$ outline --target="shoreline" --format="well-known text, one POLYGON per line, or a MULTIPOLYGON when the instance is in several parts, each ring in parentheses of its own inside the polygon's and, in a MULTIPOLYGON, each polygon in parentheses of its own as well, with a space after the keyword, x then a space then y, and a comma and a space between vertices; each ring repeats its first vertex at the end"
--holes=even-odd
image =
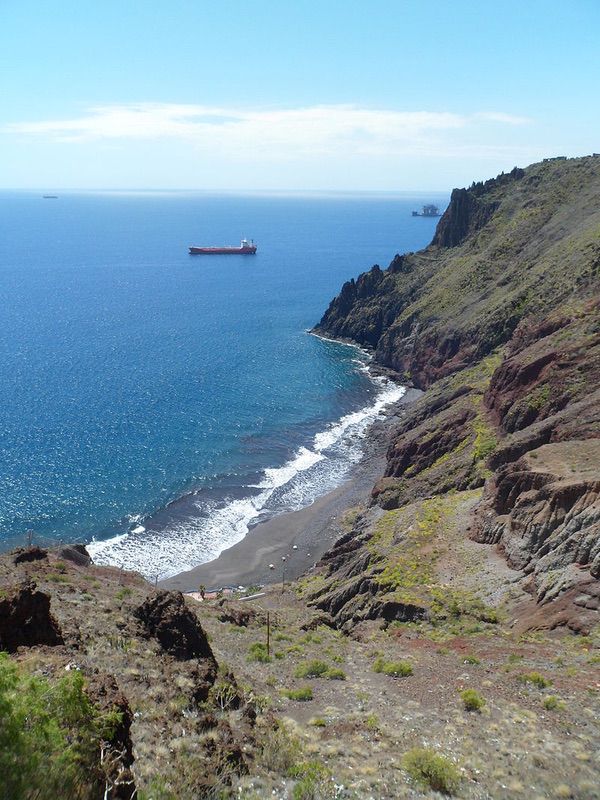
POLYGON ((387 449, 391 433, 404 409, 422 394, 418 389, 407 388, 405 394, 383 412, 383 418, 374 422, 365 434, 365 453, 342 484, 319 498, 305 508, 280 514, 253 526, 243 539, 224 551, 215 559, 158 582, 161 588, 187 592, 196 591, 202 583, 208 590, 230 587, 274 584, 296 579, 313 567, 344 531, 343 518, 345 512, 368 499, 373 485, 383 474, 387 449))

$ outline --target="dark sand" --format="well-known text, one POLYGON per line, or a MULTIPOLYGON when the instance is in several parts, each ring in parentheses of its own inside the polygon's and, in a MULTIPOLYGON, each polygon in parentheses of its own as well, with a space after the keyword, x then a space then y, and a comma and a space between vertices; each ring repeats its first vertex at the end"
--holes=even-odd
POLYGON ((347 481, 306 508, 274 517, 253 527, 244 539, 221 553, 218 558, 160 582, 163 588, 195 592, 201 584, 210 589, 232 586, 247 586, 271 584, 300 577, 314 565, 344 531, 342 521, 345 511, 366 501, 374 484, 383 474, 385 463, 385 454, 390 437, 404 406, 414 401, 422 393, 410 388, 399 402, 386 409, 384 419, 375 422, 367 432, 364 458, 353 469, 347 481))

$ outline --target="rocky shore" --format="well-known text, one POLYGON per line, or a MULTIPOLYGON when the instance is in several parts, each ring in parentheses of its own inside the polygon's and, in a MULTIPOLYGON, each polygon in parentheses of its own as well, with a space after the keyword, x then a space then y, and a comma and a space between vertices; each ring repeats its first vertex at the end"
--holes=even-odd
POLYGON ((422 394, 419 390, 409 388, 399 401, 386 409, 379 419, 370 426, 365 435, 363 458, 352 470, 342 485, 321 497, 304 509, 276 516, 253 527, 244 539, 225 551, 215 560, 160 582, 161 587, 183 591, 196 591, 201 584, 208 589, 230 587, 263 585, 295 580, 312 568, 347 529, 349 521, 358 508, 367 504, 373 486, 383 472, 385 465, 385 455, 391 434, 407 408, 422 394))

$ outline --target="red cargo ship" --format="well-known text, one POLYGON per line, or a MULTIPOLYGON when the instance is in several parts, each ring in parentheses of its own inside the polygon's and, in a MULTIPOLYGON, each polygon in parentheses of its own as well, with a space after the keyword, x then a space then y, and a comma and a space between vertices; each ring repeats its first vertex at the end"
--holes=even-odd
POLYGON ((252 240, 242 239, 239 247, 232 246, 216 247, 204 247, 190 246, 189 249, 190 254, 205 254, 209 255, 214 254, 256 254, 257 247, 252 240))

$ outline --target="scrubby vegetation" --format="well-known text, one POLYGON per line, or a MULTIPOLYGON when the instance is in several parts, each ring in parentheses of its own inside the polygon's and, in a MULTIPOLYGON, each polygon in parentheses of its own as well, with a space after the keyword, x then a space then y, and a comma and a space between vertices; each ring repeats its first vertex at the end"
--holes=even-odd
POLYGON ((324 676, 329 671, 330 667, 326 662, 319 660, 314 660, 309 662, 299 665, 295 671, 295 677, 300 678, 315 678, 324 676))
POLYGON ((467 711, 476 712, 481 710, 485 705, 485 700, 475 689, 468 689, 461 691, 460 695, 463 702, 464 706, 467 711))
POLYGON ((538 672, 534 671, 528 673, 524 673, 518 676, 519 682, 526 684, 530 684, 540 689, 546 688, 552 685, 552 680, 545 677, 538 672))
POLYGON ((413 674, 413 667, 408 661, 386 661, 382 658, 377 658, 373 665, 373 672, 381 673, 393 677, 407 677, 413 674))
POLYGON ((101 765, 101 754, 103 743, 112 740, 116 726, 121 722, 117 714, 101 714, 85 693, 85 682, 81 673, 75 670, 55 681, 28 674, 11 662, 6 654, 0 652, 0 799, 5 800, 19 800, 29 798, 52 800, 59 797, 78 799, 96 798, 104 788, 106 778, 101 765))
POLYGON ((305 701, 309 701, 313 699, 313 692, 311 687, 307 686, 296 689, 287 690, 284 692, 285 696, 292 700, 304 702, 305 701))
POLYGON ((459 787, 461 776, 456 766, 448 759, 426 748, 413 748, 404 755, 402 762, 404 768, 413 780, 424 787, 447 794, 453 794, 459 787))

